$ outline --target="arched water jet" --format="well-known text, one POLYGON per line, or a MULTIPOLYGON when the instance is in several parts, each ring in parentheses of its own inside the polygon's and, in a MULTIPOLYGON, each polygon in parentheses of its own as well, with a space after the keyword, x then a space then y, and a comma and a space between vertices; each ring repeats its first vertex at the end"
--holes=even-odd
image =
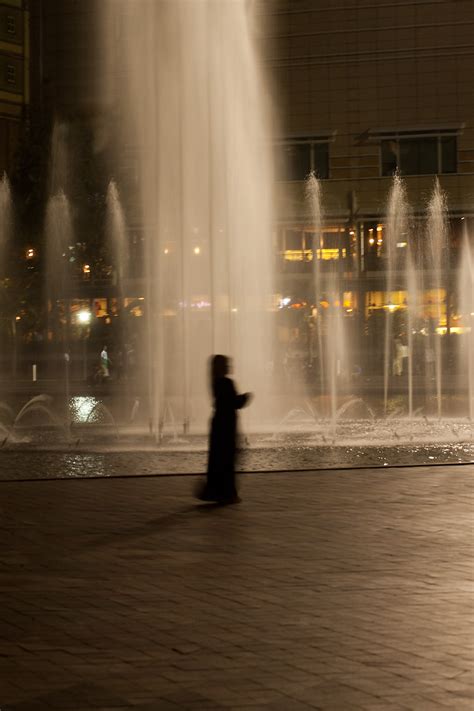
MULTIPOLYGON (((351 408, 355 408, 357 406, 362 406, 366 411, 371 421, 375 419, 375 415, 371 407, 361 398, 357 397, 354 397, 349 400, 339 407, 337 414, 338 418, 339 418, 346 414, 351 408)), ((358 418, 359 420, 362 418, 358 418)))
POLYGON ((32 413, 39 413, 44 416, 45 414, 50 422, 50 423, 59 428, 64 429, 64 424, 53 409, 52 405, 53 401, 52 397, 46 394, 40 394, 30 399, 20 410, 16 416, 13 423, 13 427, 18 426, 23 419, 28 415, 32 413))

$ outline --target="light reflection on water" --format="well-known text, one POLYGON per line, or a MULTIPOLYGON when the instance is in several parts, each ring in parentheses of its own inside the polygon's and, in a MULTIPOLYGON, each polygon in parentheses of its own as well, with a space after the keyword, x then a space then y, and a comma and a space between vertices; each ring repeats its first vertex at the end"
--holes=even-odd
POLYGON ((75 396, 70 399, 69 407, 72 421, 74 423, 85 423, 89 421, 98 421, 93 418, 89 419, 99 405, 101 401, 95 397, 91 396, 75 396))
POLYGON ((110 476, 113 472, 107 471, 106 462, 106 455, 98 453, 91 454, 83 453, 77 454, 63 454, 63 462, 58 462, 59 466, 57 470, 62 471, 62 477, 73 478, 104 477, 110 476))
MULTIPOLYGON (((207 454, 204 448, 199 451, 194 450, 166 451, 161 449, 146 451, 70 452, 21 450, 0 451, 0 480, 11 480, 102 477, 189 473, 203 473, 206 468, 207 454)), ((344 447, 332 446, 318 447, 312 446, 251 448, 242 451, 238 468, 242 471, 283 471, 328 468, 367 467, 396 465, 465 463, 474 461, 474 444, 459 443, 447 445, 419 445, 396 447, 344 447)))

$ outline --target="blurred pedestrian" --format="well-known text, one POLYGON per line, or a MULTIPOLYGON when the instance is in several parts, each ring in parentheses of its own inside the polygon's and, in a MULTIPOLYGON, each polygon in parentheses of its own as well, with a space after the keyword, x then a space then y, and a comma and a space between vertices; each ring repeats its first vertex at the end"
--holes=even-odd
POLYGON ((210 361, 210 376, 212 392, 214 403, 214 411, 211 423, 208 460, 207 477, 205 485, 198 495, 201 500, 208 501, 213 501, 224 504, 238 503, 240 499, 237 492, 235 477, 235 462, 237 450, 237 410, 248 405, 252 397, 251 393, 237 394, 233 380, 227 376, 231 373, 231 360, 225 355, 214 355, 210 361))
POLYGON ((101 370, 101 375, 104 380, 110 377, 110 373, 109 368, 110 362, 107 350, 107 346, 104 345, 100 356, 101 370))

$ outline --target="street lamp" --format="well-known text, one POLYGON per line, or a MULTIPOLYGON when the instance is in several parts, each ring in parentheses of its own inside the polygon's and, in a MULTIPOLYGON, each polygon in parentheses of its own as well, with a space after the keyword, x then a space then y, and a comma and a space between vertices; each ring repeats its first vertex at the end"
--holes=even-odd
POLYGON ((77 316, 77 320, 80 325, 84 327, 83 330, 83 378, 85 382, 87 379, 87 337, 88 327, 90 323, 92 314, 89 310, 84 309, 78 312, 77 316))
POLYGON ((89 324, 91 319, 91 312, 87 310, 80 310, 77 315, 77 319, 80 324, 85 326, 89 324))

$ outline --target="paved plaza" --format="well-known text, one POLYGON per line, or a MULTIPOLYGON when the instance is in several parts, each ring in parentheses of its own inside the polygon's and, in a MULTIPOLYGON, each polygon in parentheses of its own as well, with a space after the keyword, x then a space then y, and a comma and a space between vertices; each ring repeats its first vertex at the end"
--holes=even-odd
POLYGON ((187 476, 0 483, 1 507, 0 600, 0 711, 92 711, 154 711, 197 710, 281 711, 370 709, 376 711, 474 709, 473 542, 473 503, 474 465, 425 468, 242 475, 242 504, 225 507, 198 504, 191 496, 198 478, 187 476))

